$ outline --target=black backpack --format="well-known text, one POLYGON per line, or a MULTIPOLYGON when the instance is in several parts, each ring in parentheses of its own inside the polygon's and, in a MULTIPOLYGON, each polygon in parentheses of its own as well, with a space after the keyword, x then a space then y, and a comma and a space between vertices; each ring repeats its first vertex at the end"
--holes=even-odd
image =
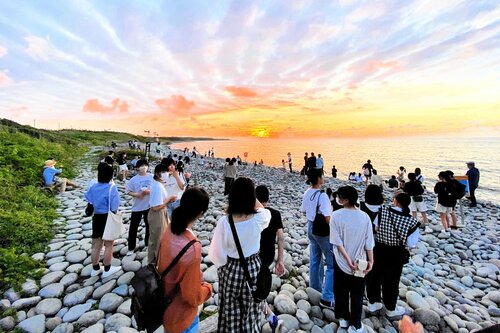
POLYGON ((466 187, 465 185, 456 180, 453 180, 452 188, 453 194, 453 195, 457 200, 462 198, 465 196, 466 190, 465 192, 466 187))
POLYGON ((178 254, 162 274, 159 273, 155 264, 150 264, 136 272, 131 281, 134 292, 131 298, 131 311, 136 321, 139 330, 145 330, 149 333, 154 332, 163 322, 163 317, 164 313, 175 297, 179 290, 179 286, 175 287, 171 294, 166 297, 164 295, 164 288, 163 279, 185 253, 197 240, 191 240, 178 254))

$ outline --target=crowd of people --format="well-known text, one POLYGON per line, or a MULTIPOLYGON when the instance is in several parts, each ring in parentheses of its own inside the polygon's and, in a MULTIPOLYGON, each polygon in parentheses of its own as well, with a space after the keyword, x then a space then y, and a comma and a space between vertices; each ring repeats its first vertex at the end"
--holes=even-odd
MULTIPOLYGON (((416 246, 421 228, 429 233, 424 196, 423 177, 419 168, 407 175, 404 167, 399 168, 397 191, 393 192, 391 205, 384 204, 384 191, 386 185, 369 160, 362 167, 366 189, 361 200, 359 191, 350 185, 324 191, 324 164, 321 154, 305 153, 303 170, 310 186, 304 193, 300 210, 306 215, 309 246, 309 286, 321 293, 320 307, 334 310, 341 327, 352 333, 367 332, 362 322, 363 300, 367 296, 369 313, 376 313, 385 308, 385 314, 391 319, 403 316, 406 310, 397 304, 401 272, 410 255, 408 249, 416 246), (417 222, 417 213, 421 214, 423 222, 417 222)), ((133 198, 128 236, 128 256, 137 250, 138 227, 143 219, 145 226, 145 242, 148 264, 155 264, 160 273, 170 265, 177 254, 190 242, 194 242, 163 281, 165 296, 176 288, 180 290, 164 314, 163 324, 166 332, 198 332, 199 323, 197 308, 212 296, 212 286, 204 281, 201 269, 201 246, 192 228, 209 209, 209 195, 204 189, 196 186, 188 187, 190 174, 183 170, 183 161, 189 163, 189 150, 184 150, 184 158, 171 153, 154 166, 154 172, 149 172, 150 162, 137 156, 129 163, 133 166, 133 176, 127 181, 125 193, 133 198)), ((274 329, 281 323, 265 302, 255 297, 252 286, 259 285, 259 274, 274 265, 274 271, 279 277, 285 273, 283 225, 280 212, 271 206, 269 189, 260 183, 257 187, 250 178, 237 176, 237 166, 242 162, 239 158, 227 158, 223 167, 224 193, 227 197, 226 215, 220 218, 215 228, 208 252, 208 258, 217 268, 219 284, 218 305, 218 332, 259 332, 258 326, 262 313, 274 329)), ((97 180, 92 183, 85 194, 85 199, 93 206, 92 227, 92 276, 100 275, 105 278, 119 271, 122 267, 110 265, 113 255, 113 240, 103 239, 109 213, 118 211, 121 199, 113 178, 116 162, 111 151, 97 166, 97 180), (102 255, 103 270, 99 264, 102 255)), ((436 209, 440 214, 444 232, 457 225, 453 208, 460 193, 452 173, 444 171, 439 174, 439 180, 434 190, 439 198, 436 209), (451 214, 451 225, 447 214, 451 214)), ((479 181, 479 173, 470 161, 469 173, 473 180, 470 186, 476 188, 479 181)), ((191 158, 205 160, 193 147, 191 158)), ((122 154, 117 165, 127 165, 126 156, 122 154)), ((288 168, 292 171, 292 158, 288 153, 288 168)), ((333 165, 332 175, 338 173, 333 165)), ((128 167, 124 179, 129 178, 128 167)), ((214 154, 212 149, 207 156, 214 154)))

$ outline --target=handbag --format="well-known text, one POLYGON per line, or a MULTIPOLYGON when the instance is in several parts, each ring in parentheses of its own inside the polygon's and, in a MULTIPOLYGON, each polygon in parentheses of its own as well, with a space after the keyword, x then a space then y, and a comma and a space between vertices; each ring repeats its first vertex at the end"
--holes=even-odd
POLYGON ((269 294, 271 289, 272 279, 271 273, 268 266, 262 264, 256 279, 256 284, 254 285, 250 276, 248 269, 248 265, 243 253, 239 239, 232 216, 228 215, 229 222, 233 236, 238 252, 240 258, 240 262, 244 270, 247 285, 252 295, 254 302, 259 303, 266 299, 269 294))
POLYGON ((318 198, 316 209, 316 213, 314 221, 313 220, 312 231, 313 235, 319 236, 321 237, 325 237, 330 235, 330 229, 329 225, 326 221, 325 216, 320 212, 319 211, 319 200, 321 196, 322 193, 323 192, 319 191, 315 193, 319 193, 318 198))
POLYGON ((88 217, 92 216, 94 212, 94 206, 90 203, 88 203, 85 209, 85 216, 88 217))
POLYGON ((102 239, 108 241, 115 240, 121 237, 121 235, 125 233, 125 228, 123 224, 122 217, 121 213, 117 212, 118 213, 113 213, 110 209, 111 194, 111 190, 114 185, 111 185, 110 187, 108 199, 108 212, 105 229, 103 234, 102 239))

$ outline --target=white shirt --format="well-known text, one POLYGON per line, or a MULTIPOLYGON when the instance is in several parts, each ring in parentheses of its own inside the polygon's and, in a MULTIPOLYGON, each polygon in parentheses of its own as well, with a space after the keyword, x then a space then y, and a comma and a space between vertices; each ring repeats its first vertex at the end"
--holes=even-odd
MULTIPOLYGON (((380 209, 381 205, 374 205, 368 204, 365 202, 366 207, 371 211, 374 212, 378 212, 380 209)), ((379 215, 378 213, 373 222, 374 225, 378 227, 379 225, 379 215)))
POLYGON ((149 206, 152 207, 163 205, 165 201, 168 197, 167 192, 163 184, 155 180, 154 180, 151 185, 151 191, 149 197, 149 206))
POLYGON ((373 250, 375 243, 373 234, 371 221, 368 215, 364 212, 358 209, 348 209, 344 208, 334 212, 331 216, 330 225, 330 242, 334 245, 333 250, 336 262, 341 270, 347 274, 353 275, 352 269, 350 268, 346 259, 339 251, 338 246, 343 246, 352 262, 355 263, 358 259, 367 260, 366 250, 373 250))
MULTIPOLYGON (((176 178, 172 175, 168 173, 164 180, 164 185, 167 192, 168 196, 176 196, 178 201, 181 198, 184 191, 183 189, 179 188, 176 178)), ((182 176, 178 176, 181 178, 181 183, 185 184, 182 180, 182 176)))
MULTIPOLYGON (((259 208, 256 213, 250 219, 235 223, 236 230, 242 249, 243 253, 246 258, 259 252, 260 248, 260 239, 262 230, 268 227, 271 217, 270 211, 264 208, 259 208)), ((229 222, 227 216, 220 218, 215 228, 208 254, 208 258, 213 262, 216 267, 224 266, 227 262, 227 257, 235 258, 239 258, 239 256, 234 240, 229 222)))
MULTIPOLYGON (((126 189, 126 193, 135 192, 141 192, 146 189, 150 189, 152 182, 155 182, 152 174, 147 173, 146 175, 142 176, 138 174, 133 177, 128 181, 126 189)), ((145 195, 145 196, 141 198, 137 197, 134 197, 134 202, 131 211, 135 212, 142 211, 146 210, 150 208, 149 203, 149 195, 145 195)))
POLYGON ((310 188, 305 191, 301 207, 301 212, 305 212, 308 221, 314 221, 316 214, 317 207, 319 199, 319 211, 325 216, 330 216, 332 212, 332 207, 327 194, 326 193, 322 193, 317 189, 310 188), (320 192, 322 195, 318 196, 320 192))

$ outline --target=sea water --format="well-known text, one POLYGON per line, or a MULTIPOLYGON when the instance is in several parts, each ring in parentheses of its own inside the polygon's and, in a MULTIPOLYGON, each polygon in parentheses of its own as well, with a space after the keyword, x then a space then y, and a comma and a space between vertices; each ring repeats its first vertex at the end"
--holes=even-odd
POLYGON ((287 162, 287 153, 291 152, 294 171, 300 171, 304 164, 304 152, 321 154, 324 160, 324 168, 326 176, 331 176, 331 169, 334 164, 338 171, 337 177, 346 180, 350 172, 362 172, 362 166, 369 158, 374 167, 383 178, 387 179, 394 175, 400 166, 404 166, 408 173, 413 172, 416 167, 420 167, 425 178, 424 184, 431 192, 438 179, 438 172, 445 170, 452 170, 456 175, 465 175, 467 169, 466 162, 475 161, 477 167, 480 171, 480 183, 476 195, 478 201, 485 200, 500 204, 500 138, 433 138, 413 137, 411 138, 388 138, 324 139, 320 138, 302 139, 267 138, 236 138, 228 140, 199 141, 175 143, 170 146, 175 149, 196 148, 200 153, 204 154, 214 147, 215 157, 222 158, 240 156, 242 160, 251 163, 263 161, 265 165, 281 168, 283 159, 287 162))

